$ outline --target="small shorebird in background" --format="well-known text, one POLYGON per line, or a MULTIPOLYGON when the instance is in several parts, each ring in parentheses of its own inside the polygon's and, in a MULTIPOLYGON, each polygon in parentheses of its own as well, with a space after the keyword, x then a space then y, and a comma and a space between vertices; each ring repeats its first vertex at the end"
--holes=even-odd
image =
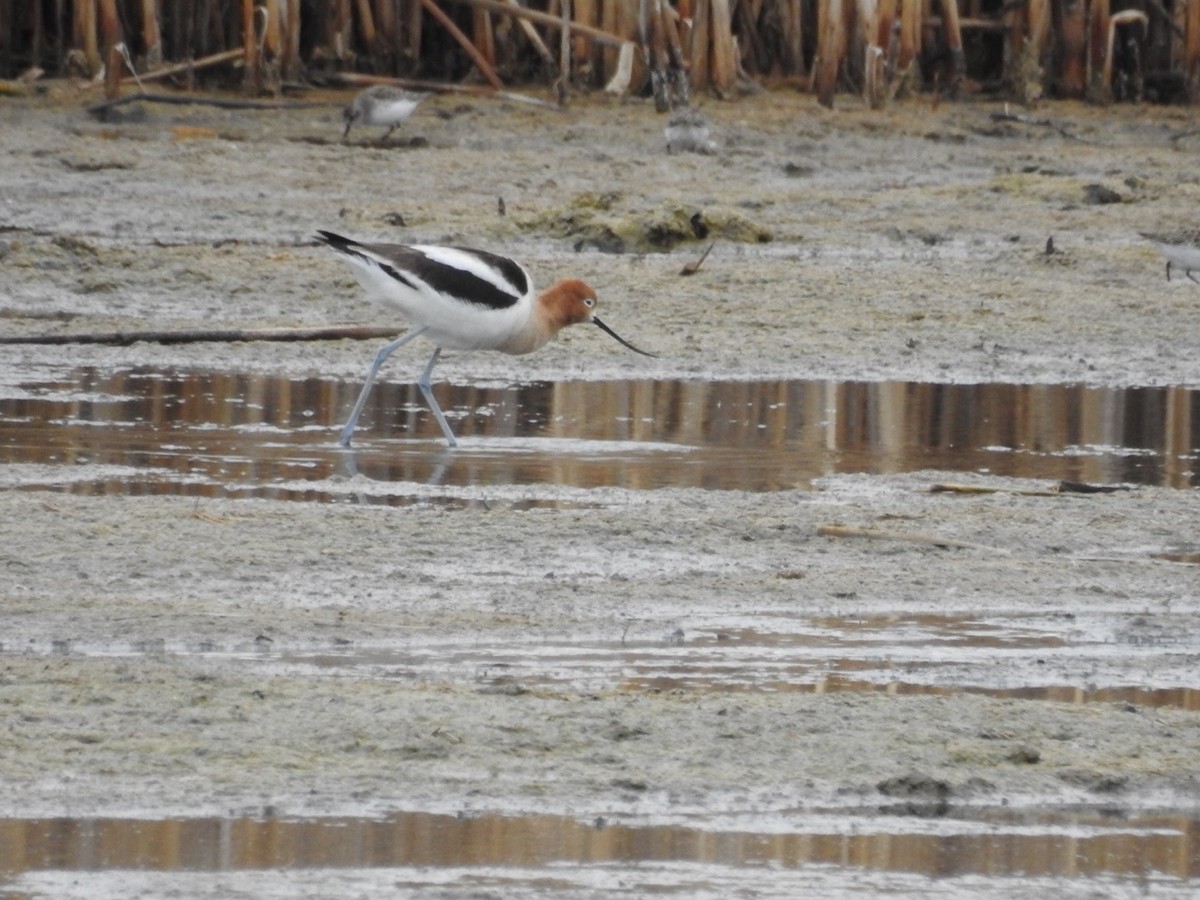
POLYGON ((561 329, 576 324, 593 323, 629 349, 653 357, 616 334, 595 315, 597 292, 580 279, 564 279, 537 295, 529 272, 515 260, 482 250, 428 245, 364 244, 328 231, 320 231, 318 240, 336 251, 347 263, 358 281, 372 298, 397 310, 415 326, 412 331, 379 349, 350 416, 339 437, 339 445, 347 447, 378 371, 392 352, 422 334, 437 346, 416 383, 451 447, 459 445, 431 391, 429 377, 443 349, 490 350, 516 355, 534 352, 553 338, 561 329))
POLYGON ((1176 266, 1184 271, 1185 276, 1196 283, 1200 282, 1192 273, 1193 270, 1200 270, 1200 230, 1163 233, 1154 233, 1140 232, 1141 236, 1153 243, 1166 260, 1166 275, 1169 282, 1172 265, 1176 266))
POLYGON ((668 155, 679 152, 712 153, 716 149, 715 145, 710 139, 710 127, 707 119, 698 107, 686 106, 675 109, 670 113, 664 131, 668 155))
POLYGON ((358 93, 344 110, 343 115, 346 125, 343 135, 343 141, 347 138, 353 125, 357 124, 381 126, 387 126, 387 130, 380 140, 385 141, 398 126, 406 120, 423 100, 431 95, 427 92, 416 92, 386 85, 374 85, 358 93))

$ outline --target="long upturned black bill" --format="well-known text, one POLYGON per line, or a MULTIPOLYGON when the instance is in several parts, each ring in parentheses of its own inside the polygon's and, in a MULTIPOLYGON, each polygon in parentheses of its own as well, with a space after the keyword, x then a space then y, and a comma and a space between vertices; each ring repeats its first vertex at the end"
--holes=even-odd
POLYGON ((623 338, 597 318, 594 317, 590 320, 601 329, 627 348, 642 355, 657 358, 657 354, 642 350, 623 338))

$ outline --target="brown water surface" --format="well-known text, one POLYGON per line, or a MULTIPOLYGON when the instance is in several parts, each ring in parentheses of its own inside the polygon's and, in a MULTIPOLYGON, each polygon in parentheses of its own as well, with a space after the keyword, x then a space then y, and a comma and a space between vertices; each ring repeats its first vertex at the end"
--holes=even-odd
POLYGON ((1189 880, 1200 867, 1199 822, 1173 814, 1127 818, 1093 812, 1044 814, 980 810, 961 817, 875 817, 868 823, 846 815, 799 814, 770 821, 747 821, 730 828, 683 824, 630 826, 552 816, 464 816, 403 812, 381 819, 343 817, 309 820, 247 817, 150 820, 113 818, 0 819, 0 872, 17 873, 33 870, 101 871, 119 869, 209 871, 256 869, 349 867, 532 867, 548 874, 560 864, 592 865, 677 861, 742 866, 800 867, 821 864, 917 873, 934 878, 969 874, 1084 877, 1104 875, 1144 878, 1156 875, 1189 880))
POLYGON ((21 383, 0 396, 0 463, 33 465, 8 476, 13 486, 87 493, 155 493, 329 501, 411 502, 410 484, 439 486, 551 484, 562 487, 692 487, 762 491, 809 487, 814 477, 847 472, 885 473, 929 469, 1093 482, 1194 486, 1200 479, 1200 393, 1174 387, 1114 388, 1043 385, 787 381, 638 381, 537 383, 506 387, 435 386, 440 401, 462 441, 461 449, 449 452, 413 385, 382 384, 373 392, 351 452, 335 447, 336 435, 359 387, 353 383, 232 373, 135 370, 106 372, 78 368, 65 378, 21 383), (364 491, 364 480, 392 487, 364 491))

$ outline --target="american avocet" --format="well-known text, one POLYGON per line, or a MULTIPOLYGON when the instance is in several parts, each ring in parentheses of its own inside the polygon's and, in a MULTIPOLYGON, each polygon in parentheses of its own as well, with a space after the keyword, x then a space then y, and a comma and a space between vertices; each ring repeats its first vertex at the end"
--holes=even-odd
POLYGON ((1169 282, 1172 265, 1179 266, 1187 277, 1195 282, 1200 283, 1192 274, 1192 270, 1200 270, 1200 230, 1166 233, 1150 233, 1142 232, 1141 236, 1153 243, 1164 257, 1166 261, 1166 275, 1169 282))
POLYGON ((380 140, 385 141, 396 127, 408 118, 420 103, 431 94, 424 92, 414 92, 387 85, 374 85, 358 93, 344 110, 343 115, 346 123, 343 140, 348 137, 351 127, 357 123, 389 127, 380 140))
POLYGON ((598 298, 592 287, 577 279, 564 279, 537 295, 529 272, 514 260, 485 251, 456 247, 361 243, 328 231, 320 231, 318 239, 343 256, 356 278, 371 297, 401 312, 416 328, 379 349, 350 416, 339 437, 339 445, 347 447, 379 369, 395 350, 422 334, 437 345, 417 383, 451 448, 458 444, 430 388, 430 374, 443 349, 493 350, 516 355, 529 353, 543 346, 563 328, 580 323, 593 323, 629 349, 652 357, 618 335, 593 314, 598 298))

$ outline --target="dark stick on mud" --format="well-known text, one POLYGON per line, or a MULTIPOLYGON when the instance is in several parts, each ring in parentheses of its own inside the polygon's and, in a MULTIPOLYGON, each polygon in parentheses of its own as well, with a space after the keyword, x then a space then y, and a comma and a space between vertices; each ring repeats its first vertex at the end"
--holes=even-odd
POLYGON ((181 105, 205 105, 223 108, 271 110, 329 107, 331 103, 310 101, 271 101, 210 97, 191 94, 179 94, 136 92, 87 106, 86 111, 91 115, 102 117, 109 110, 118 106, 134 102, 148 102, 181 105))
POLYGON ((178 344, 212 342, 292 341, 296 342, 345 339, 360 340, 374 340, 396 336, 401 329, 376 326, 331 326, 311 328, 217 329, 204 329, 185 331, 126 331, 54 334, 0 337, 0 345, 50 345, 95 344, 126 346, 140 342, 166 344, 178 344))

